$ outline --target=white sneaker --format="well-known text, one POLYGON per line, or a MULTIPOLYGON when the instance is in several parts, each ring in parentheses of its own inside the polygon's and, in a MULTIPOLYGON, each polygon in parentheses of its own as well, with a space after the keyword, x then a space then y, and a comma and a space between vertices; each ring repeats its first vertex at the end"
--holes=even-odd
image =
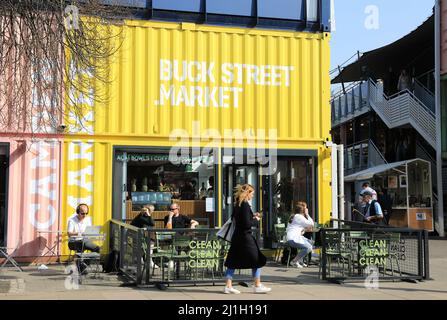
POLYGON ((271 291, 271 288, 265 287, 262 283, 259 287, 253 286, 253 292, 256 293, 266 293, 271 291))
POLYGON ((234 287, 228 288, 230 287, 225 286, 224 290, 224 294, 238 294, 242 293, 238 290, 233 288, 234 287))
POLYGON ((295 262, 291 263, 291 265, 297 268, 303 268, 303 264, 302 266, 299 262, 295 262))
POLYGON ((303 262, 300 264, 304 267, 308 267, 308 264, 307 264, 303 262))

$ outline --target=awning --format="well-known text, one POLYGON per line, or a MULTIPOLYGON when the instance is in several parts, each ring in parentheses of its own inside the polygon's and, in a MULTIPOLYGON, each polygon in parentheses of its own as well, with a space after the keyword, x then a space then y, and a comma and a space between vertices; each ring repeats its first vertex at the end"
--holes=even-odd
POLYGON ((364 170, 351 175, 345 177, 345 182, 351 182, 364 180, 368 180, 374 177, 374 175, 393 169, 411 162, 415 161, 417 160, 410 160, 408 161, 404 161, 386 164, 381 165, 364 170))
POLYGON ((411 66, 415 66, 417 75, 433 69, 434 63, 434 14, 420 26, 415 30, 398 40, 390 44, 374 50, 365 53, 355 62, 343 68, 341 72, 331 81, 332 83, 351 82, 362 80, 362 67, 367 67, 369 71, 369 76, 383 79, 388 73, 389 67, 393 67, 394 73, 399 73, 401 69, 405 69, 411 66))

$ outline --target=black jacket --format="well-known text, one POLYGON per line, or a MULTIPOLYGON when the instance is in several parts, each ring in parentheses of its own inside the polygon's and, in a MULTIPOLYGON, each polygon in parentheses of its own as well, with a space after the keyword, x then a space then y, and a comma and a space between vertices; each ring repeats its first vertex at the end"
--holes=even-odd
POLYGON ((255 239, 252 234, 251 229, 253 222, 253 213, 248 202, 244 201, 241 206, 235 205, 233 212, 235 227, 229 251, 225 262, 225 266, 231 269, 243 269, 262 268, 266 263, 266 257, 261 252, 255 239))
POLYGON ((140 228, 153 227, 155 226, 154 222, 151 216, 138 215, 138 216, 134 218, 130 224, 133 226, 140 228))

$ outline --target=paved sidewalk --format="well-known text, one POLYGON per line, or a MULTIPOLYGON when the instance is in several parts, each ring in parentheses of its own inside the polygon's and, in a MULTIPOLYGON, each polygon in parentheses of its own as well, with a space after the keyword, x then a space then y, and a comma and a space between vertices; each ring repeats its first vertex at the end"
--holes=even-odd
POLYGON ((267 285, 272 287, 272 292, 264 295, 254 295, 249 288, 237 286, 243 293, 239 295, 223 295, 222 290, 222 285, 210 286, 170 287, 165 291, 161 291, 155 288, 139 288, 126 285, 117 275, 101 275, 103 279, 89 279, 77 289, 67 289, 65 285, 66 275, 64 266, 58 265, 51 265, 49 270, 39 271, 36 266, 24 267, 25 272, 21 273, 10 267, 0 272, 0 300, 11 299, 49 299, 53 300, 68 299, 142 300, 214 300, 261 299, 284 300, 307 299, 379 299, 390 300, 413 299, 447 299, 447 273, 445 267, 447 263, 447 240, 431 240, 430 245, 430 272, 433 280, 421 282, 416 284, 403 282, 380 282, 378 290, 367 290, 362 283, 346 283, 342 285, 332 284, 318 279, 318 267, 313 267, 302 269, 286 268, 280 264, 270 263, 263 270, 263 280, 267 285))

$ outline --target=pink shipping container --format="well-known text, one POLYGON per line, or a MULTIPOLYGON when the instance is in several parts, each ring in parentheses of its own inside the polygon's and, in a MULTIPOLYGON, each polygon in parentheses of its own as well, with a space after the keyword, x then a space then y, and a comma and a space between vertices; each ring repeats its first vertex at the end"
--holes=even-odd
MULTIPOLYGON (((61 141, 56 139, 49 139, 35 140, 15 138, 0 138, 0 157, 2 168, 0 175, 0 184, 4 184, 0 191, 1 203, 0 221, 1 235, 0 239, 14 256, 22 258, 17 261, 36 262, 36 258, 48 253, 46 260, 49 255, 48 248, 52 248, 57 242, 60 220, 60 177, 61 141)), ((54 253, 58 254, 58 246, 54 246, 54 253)))

